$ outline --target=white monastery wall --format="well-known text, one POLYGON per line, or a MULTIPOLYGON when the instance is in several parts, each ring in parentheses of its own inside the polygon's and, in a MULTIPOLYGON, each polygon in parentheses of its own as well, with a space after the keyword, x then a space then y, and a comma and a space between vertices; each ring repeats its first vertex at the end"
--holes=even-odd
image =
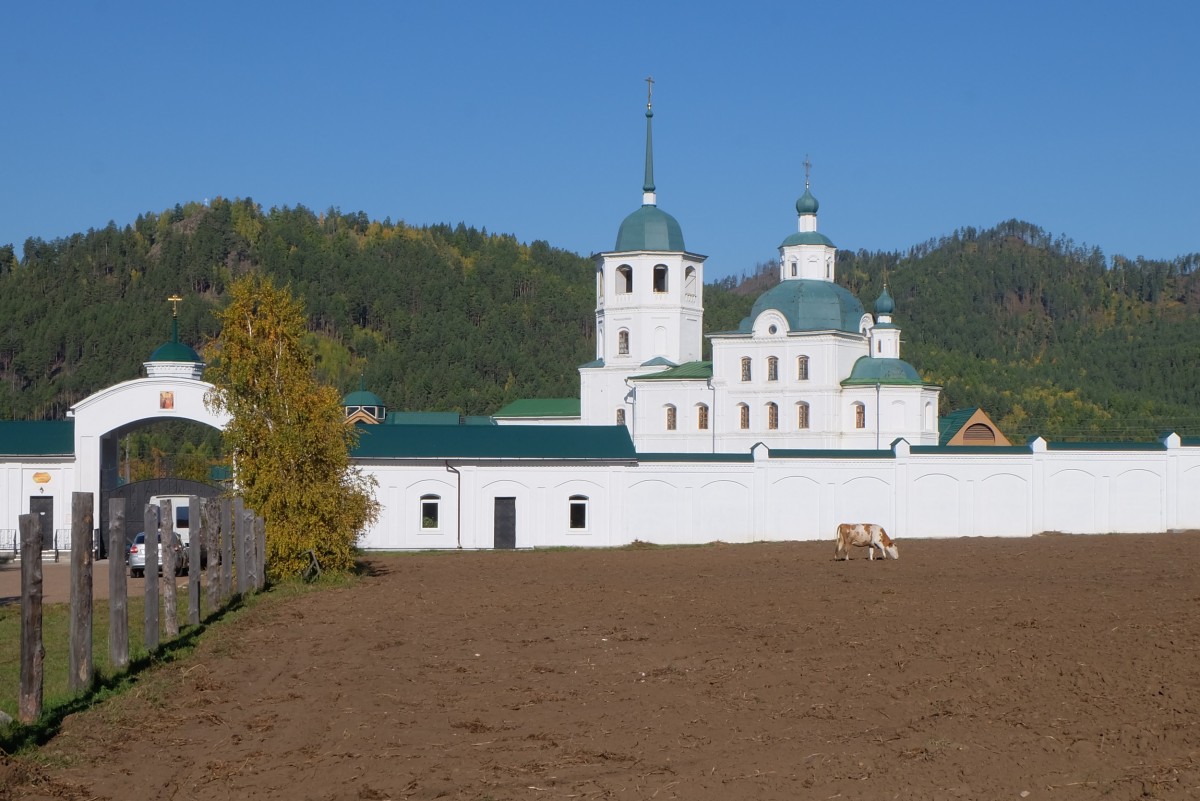
POLYGON ((878 522, 896 538, 942 538, 964 536, 1030 536, 1046 530, 1080 534, 1156 532, 1200 528, 1200 447, 1181 447, 1173 434, 1165 449, 1049 450, 1040 438, 1030 449, 944 449, 914 453, 903 440, 878 456, 853 455, 771 456, 766 446, 755 447, 753 459, 700 457, 622 464, 456 464, 457 476, 443 466, 363 465, 379 479, 382 516, 361 543, 367 549, 492 548, 495 540, 493 513, 496 497, 516 498, 516 547, 621 546, 637 540, 661 544, 829 539, 840 522, 878 522), (439 494, 443 504, 438 530, 421 529, 420 497, 428 493, 439 494), (568 513, 572 495, 587 499, 587 527, 572 530, 568 513))

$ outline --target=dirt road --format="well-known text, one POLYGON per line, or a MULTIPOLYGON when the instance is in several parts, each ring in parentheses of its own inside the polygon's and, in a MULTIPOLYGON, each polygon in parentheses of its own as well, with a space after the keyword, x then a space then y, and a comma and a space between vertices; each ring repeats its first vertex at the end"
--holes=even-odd
POLYGON ((195 654, 122 698, 67 720, 63 733, 45 748, 41 779, 8 789, 13 798, 190 799, 528 799, 712 799, 1167 799, 1200 798, 1200 587, 1195 560, 1200 534, 900 541, 900 561, 834 563, 832 542, 630 550, 426 554, 373 559, 369 576, 353 586, 262 605, 205 640, 195 654))

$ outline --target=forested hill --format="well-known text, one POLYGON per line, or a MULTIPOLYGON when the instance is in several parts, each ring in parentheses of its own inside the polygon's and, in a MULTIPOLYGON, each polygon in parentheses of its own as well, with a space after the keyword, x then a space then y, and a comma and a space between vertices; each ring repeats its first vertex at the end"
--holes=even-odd
MULTIPOLYGON (((181 340, 199 346, 217 332, 211 313, 233 276, 256 268, 304 297, 322 377, 344 391, 358 388, 360 377, 393 408, 488 413, 519 397, 577 397, 579 365, 594 356, 594 279, 591 261, 541 242, 529 244, 460 225, 416 228, 332 210, 321 215, 300 207, 263 211, 250 200, 217 200, 209 206, 194 204, 51 242, 27 240, 19 259, 11 247, 0 247, 0 418, 61 419, 71 404, 107 385, 139 376, 142 362, 169 336, 169 295, 178 292, 181 340)), ((1200 436, 1195 365, 1200 361, 1200 299, 1195 256, 1164 262, 1129 262, 1051 238, 1034 226, 1014 221, 983 232, 968 229, 904 253, 839 252, 839 279, 861 298, 869 311, 886 278, 905 341, 903 354, 928 379, 944 386, 942 411, 981 404, 1015 440, 1038 432, 1050 438, 1149 438, 1169 429, 1200 436)), ((759 293, 776 281, 771 269, 705 287, 706 330, 734 329, 759 293)))

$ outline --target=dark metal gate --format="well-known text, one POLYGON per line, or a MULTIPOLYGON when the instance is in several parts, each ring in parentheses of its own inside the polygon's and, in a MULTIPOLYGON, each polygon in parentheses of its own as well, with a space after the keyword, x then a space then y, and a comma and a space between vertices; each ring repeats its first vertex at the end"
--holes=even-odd
MULTIPOLYGON (((211 498, 221 495, 223 491, 221 487, 181 478, 162 478, 133 482, 101 493, 98 531, 102 533, 98 538, 98 546, 107 549, 108 513, 108 501, 112 498, 124 498, 126 502, 126 514, 125 537, 126 547, 142 529, 145 506, 151 497, 165 495, 192 495, 202 498, 211 498)), ((198 525, 199 518, 197 513, 196 520, 198 525)))

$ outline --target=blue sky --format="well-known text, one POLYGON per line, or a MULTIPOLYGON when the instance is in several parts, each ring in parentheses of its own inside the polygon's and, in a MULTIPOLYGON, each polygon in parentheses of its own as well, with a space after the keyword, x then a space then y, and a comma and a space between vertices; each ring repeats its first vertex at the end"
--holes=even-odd
POLYGON ((707 279, 737 274, 775 256, 778 243, 796 229, 794 202, 803 190, 805 154, 813 160, 812 190, 821 203, 820 229, 842 249, 899 250, 968 225, 983 228, 1016 217, 1115 255, 1169 258, 1200 250, 1200 64, 1194 52, 1200 5, 1188 2, 1105 2, 911 3, 519 2, 413 3, 241 2, 196 3, 22 2, 1 11, 5 59, 0 71, 0 244, 58 237, 214 196, 251 197, 264 207, 304 205, 420 224, 457 221, 587 254, 613 248, 620 221, 641 204, 646 75, 655 77, 655 164, 659 206, 680 220, 689 250, 709 255, 707 279))

